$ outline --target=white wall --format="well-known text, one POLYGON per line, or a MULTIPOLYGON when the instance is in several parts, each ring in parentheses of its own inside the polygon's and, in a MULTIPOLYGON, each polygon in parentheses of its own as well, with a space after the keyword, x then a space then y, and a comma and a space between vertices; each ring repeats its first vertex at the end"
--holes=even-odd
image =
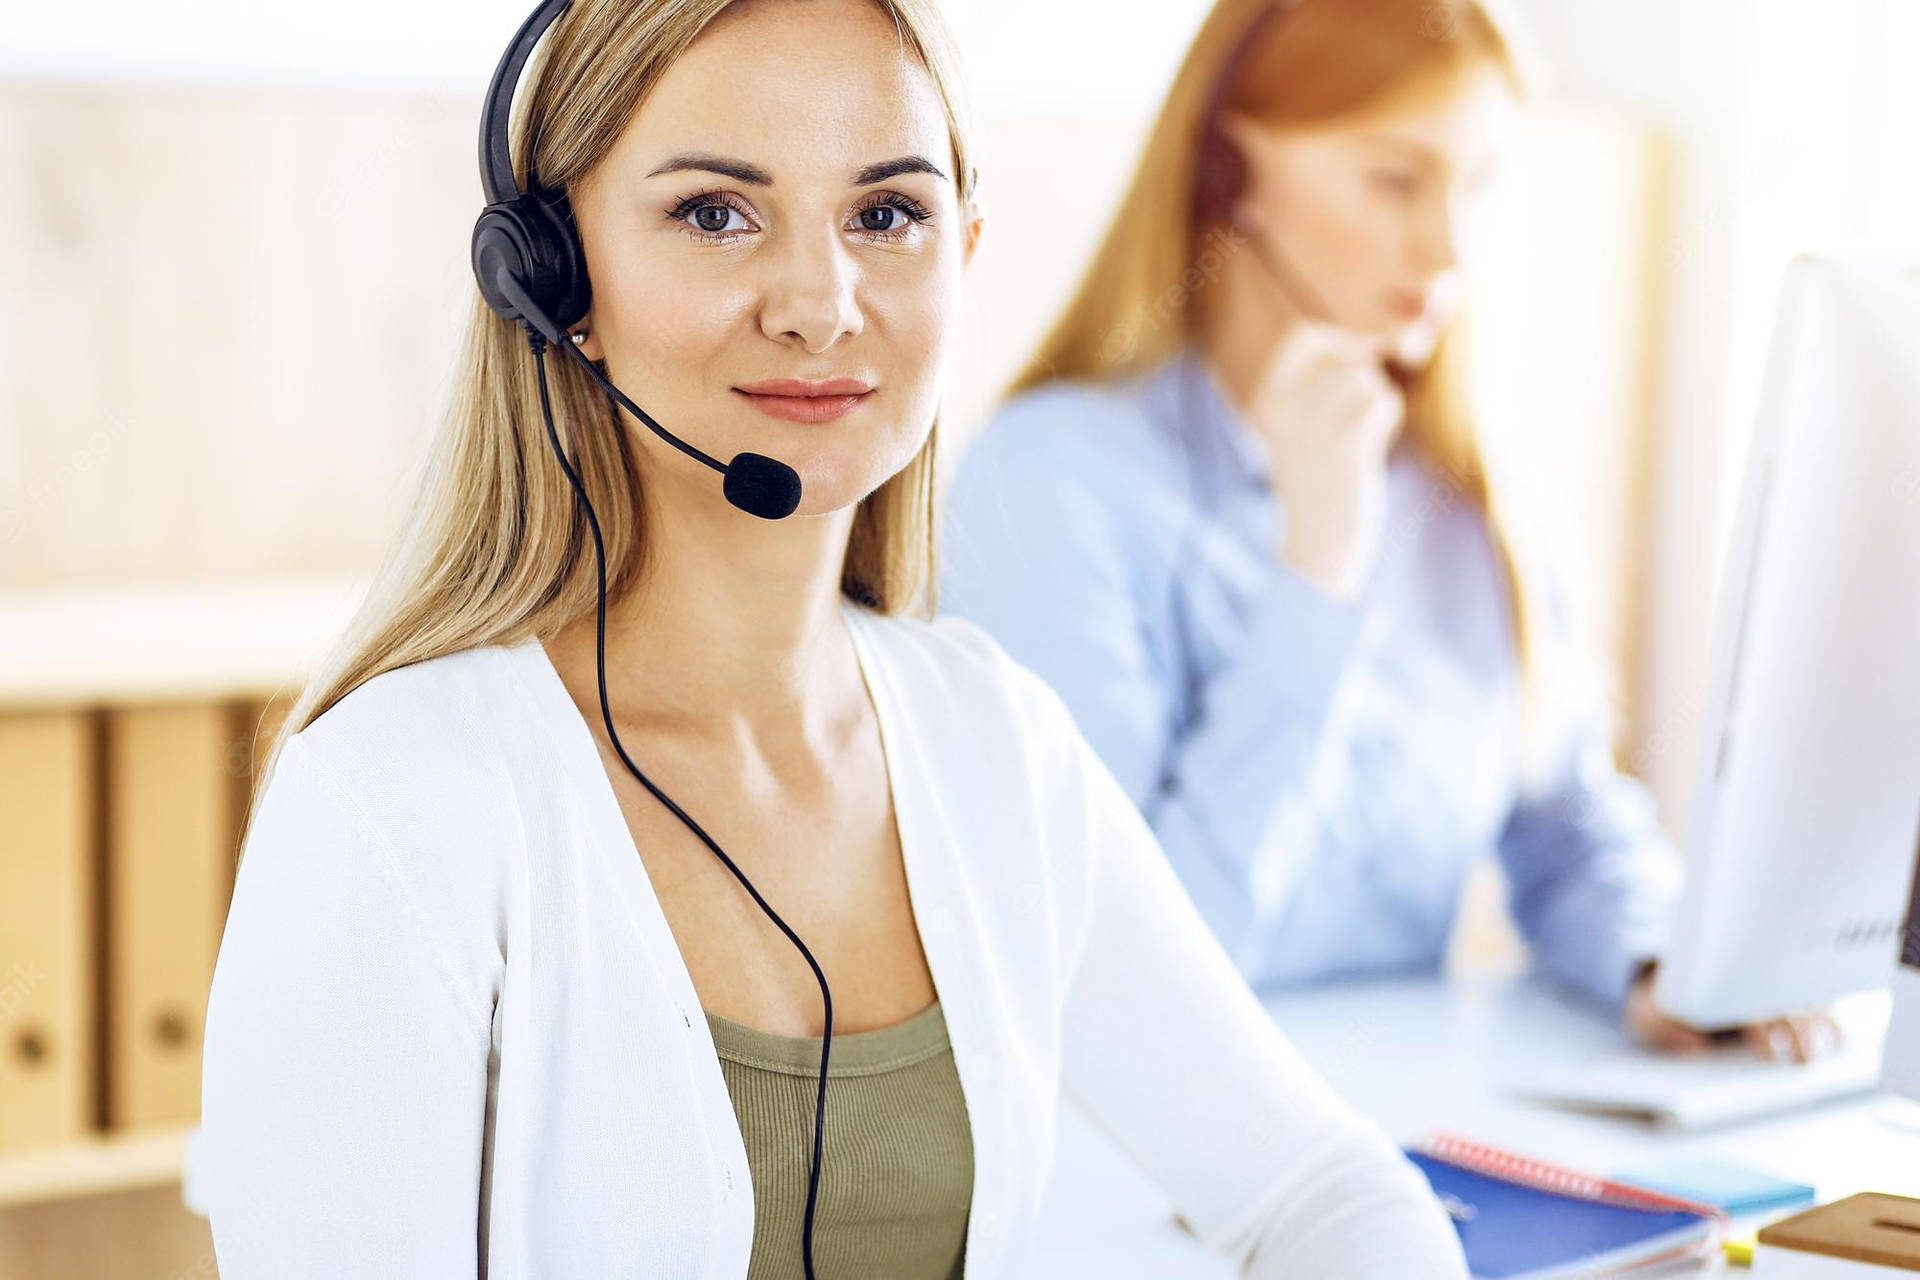
MULTIPOLYGON (((1794 249, 1866 238, 1920 249, 1920 175, 1909 130, 1920 116, 1920 81, 1899 65, 1920 43, 1920 5, 1907 0, 1837 0, 1814 9, 1791 0, 1512 0, 1530 21, 1564 98, 1637 112, 1667 134, 1675 160, 1666 295, 1653 415, 1643 688, 1628 717, 1639 729, 1629 762, 1653 783, 1669 820, 1683 818, 1706 664, 1716 546, 1751 412, 1779 264, 1794 249)), ((976 266, 985 294, 1026 304, 970 317, 959 380, 976 397, 1039 331, 1085 254, 1055 252, 1036 265, 1013 232, 1042 222, 1075 247, 1089 247, 1132 160, 1131 149, 1206 8, 1205 0, 1166 0, 1131 6, 1117 23, 1110 0, 948 0, 948 11, 964 50, 981 127, 989 239, 976 266), (1053 174, 1046 137, 1066 143, 1084 138, 1053 174)), ((0 75, 409 86, 477 94, 531 0, 339 0, 327 6, 184 0, 169 5, 100 0, 90 5, 14 5, 0 36, 0 75)), ((963 396, 952 417, 964 423, 973 407, 963 396)))
POLYGON ((1816 250, 1920 260, 1920 80, 1913 72, 1913 57, 1920 48, 1920 5, 1910 0, 1829 0, 1811 21, 1807 7, 1793 0, 1763 0, 1757 33, 1743 158, 1740 218, 1734 239, 1734 323, 1730 338, 1727 429, 1721 456, 1724 483, 1737 483, 1759 391, 1779 277, 1788 259, 1799 251, 1816 250))
MULTIPOLYGON (((946 0, 945 11, 960 47, 975 121, 987 234, 974 266, 970 303, 949 384, 945 438, 959 446, 991 395, 1038 336, 1079 272, 1084 254, 1057 248, 1090 249, 1132 164, 1136 144, 1207 7, 1205 0, 1161 0, 1131 8, 1124 23, 1113 22, 1111 0, 946 0), (1033 229, 1048 227, 1052 242, 1042 253, 1033 229)), ((194 0, 156 6, 136 0, 99 0, 91 5, 22 6, 0 35, 0 73, 58 79, 413 88, 479 97, 514 30, 535 7, 533 0, 343 0, 325 6, 194 0)))
MULTIPOLYGON (((366 82, 480 92, 514 29, 536 6, 529 0, 336 0, 329 4, 262 4, 254 0, 184 0, 162 5, 136 0, 98 0, 91 4, 13 5, 0 34, 0 74, 27 73, 39 76, 243 80, 332 84, 366 82)), ((1131 8, 1124 23, 1113 22, 1111 0, 948 0, 947 9, 979 97, 1003 107, 1130 111, 1154 100, 1206 8, 1199 0, 1160 0, 1131 8), (1089 56, 1062 56, 1084 40, 1093 46, 1089 56)))
POLYGON ((1641 727, 1628 762, 1654 785, 1667 821, 1683 825, 1693 783, 1693 750, 1700 736, 1718 554, 1731 513, 1755 407, 1781 269, 1792 252, 1813 248, 1871 249, 1920 260, 1920 178, 1912 130, 1920 123, 1920 79, 1911 74, 1912 51, 1920 46, 1920 7, 1909 0, 1838 0, 1818 6, 1783 0, 1524 0, 1565 96, 1632 107, 1667 133, 1676 162, 1666 315, 1654 413, 1644 684, 1632 717, 1641 727))

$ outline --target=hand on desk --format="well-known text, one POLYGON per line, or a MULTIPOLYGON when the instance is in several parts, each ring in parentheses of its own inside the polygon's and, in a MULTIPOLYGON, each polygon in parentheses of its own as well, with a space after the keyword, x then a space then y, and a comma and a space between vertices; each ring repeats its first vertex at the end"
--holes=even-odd
POLYGON ((1707 1032, 1668 1016, 1653 1001, 1654 966, 1648 965, 1638 976, 1627 998, 1624 1019, 1638 1039, 1655 1050, 1686 1053, 1705 1051, 1725 1039, 1739 1039, 1761 1058, 1806 1062, 1837 1047, 1841 1039, 1838 1025, 1828 1013, 1821 1011, 1755 1023, 1721 1032, 1707 1032))

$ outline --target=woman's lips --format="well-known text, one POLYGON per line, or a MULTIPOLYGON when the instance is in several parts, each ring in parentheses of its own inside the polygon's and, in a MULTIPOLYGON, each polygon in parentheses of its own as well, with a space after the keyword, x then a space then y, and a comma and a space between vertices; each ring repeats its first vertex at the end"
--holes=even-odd
POLYGON ((1390 302, 1390 308, 1397 317, 1404 321, 1411 322, 1423 318, 1429 310, 1429 299, 1423 294, 1398 293, 1392 296, 1390 302))
POLYGON ((871 390, 852 394, 804 396, 753 393, 734 388, 734 393, 740 395, 756 408, 772 416, 796 422, 819 423, 835 420, 850 412, 872 394, 871 390))

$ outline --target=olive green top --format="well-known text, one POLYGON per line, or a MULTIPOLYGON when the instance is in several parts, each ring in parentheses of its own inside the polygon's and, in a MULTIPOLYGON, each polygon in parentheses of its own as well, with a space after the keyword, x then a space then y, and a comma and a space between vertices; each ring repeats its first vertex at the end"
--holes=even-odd
MULTIPOLYGON (((890 1280, 956 1280, 961 1277, 973 1178, 971 1131, 940 1003, 937 999, 924 1010, 890 1026, 833 1037, 829 1062, 823 1150, 814 1228, 814 1259, 819 1277, 886 1277, 890 1280)), ((812 1150, 821 1037, 781 1037, 710 1013, 706 1015, 746 1147, 755 1203, 755 1224, 748 1280, 803 1280, 802 1234, 812 1150)))

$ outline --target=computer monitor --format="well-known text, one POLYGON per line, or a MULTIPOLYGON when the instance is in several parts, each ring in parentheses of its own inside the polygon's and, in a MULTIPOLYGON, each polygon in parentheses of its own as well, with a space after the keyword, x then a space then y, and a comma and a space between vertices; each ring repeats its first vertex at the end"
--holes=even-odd
POLYGON ((1894 1005, 1885 1043, 1883 1078, 1886 1088, 1920 1102, 1920 849, 1916 849, 1898 961, 1892 979, 1894 1005))
POLYGON ((1653 995, 1661 1008, 1698 1026, 1719 1027, 1825 1006, 1844 994, 1888 985, 1893 970, 1920 822, 1920 270, 1912 265, 1803 256, 1792 261, 1783 280, 1760 411, 1718 599, 1714 661, 1687 852, 1686 885, 1653 995))

